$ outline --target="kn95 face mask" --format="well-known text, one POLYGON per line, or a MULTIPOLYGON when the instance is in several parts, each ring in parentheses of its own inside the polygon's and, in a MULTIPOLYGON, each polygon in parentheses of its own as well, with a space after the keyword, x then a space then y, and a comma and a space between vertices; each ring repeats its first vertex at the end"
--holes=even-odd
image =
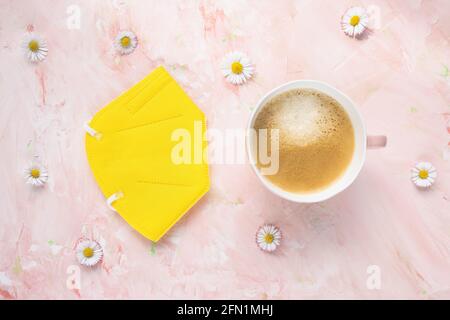
POLYGON ((100 110, 86 125, 86 135, 85 139, 87 158, 96 181, 107 200, 107 204, 121 215, 125 221, 145 237, 153 241, 157 241, 208 191, 210 186, 206 156, 207 142, 203 138, 206 131, 206 123, 204 115, 163 67, 158 67, 144 79, 100 110))

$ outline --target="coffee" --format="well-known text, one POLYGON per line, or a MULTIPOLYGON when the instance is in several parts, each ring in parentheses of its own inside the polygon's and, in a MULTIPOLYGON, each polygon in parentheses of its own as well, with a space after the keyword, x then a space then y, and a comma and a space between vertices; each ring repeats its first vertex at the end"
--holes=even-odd
MULTIPOLYGON (((311 89, 294 89, 274 96, 265 104, 255 118, 254 129, 268 129, 269 140, 271 129, 279 129, 279 168, 277 173, 264 176, 271 182, 286 191, 296 193, 312 193, 324 189, 340 178, 346 170, 352 160, 355 144, 354 130, 350 118, 342 106, 333 98, 322 92, 311 89)), ((260 170, 264 166, 257 158, 257 166, 260 170)), ((270 153, 270 143, 266 147, 270 153)))

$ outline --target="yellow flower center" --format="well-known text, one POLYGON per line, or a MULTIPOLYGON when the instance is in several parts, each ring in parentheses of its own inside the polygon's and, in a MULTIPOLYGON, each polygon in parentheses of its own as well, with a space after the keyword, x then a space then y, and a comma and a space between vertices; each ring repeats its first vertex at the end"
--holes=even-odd
POLYGON ((30 171, 32 172, 30 173, 33 178, 39 178, 40 176, 40 170, 36 168, 34 168, 30 171))
POLYGON ((243 66, 240 62, 236 61, 237 62, 233 62, 231 66, 231 69, 234 74, 241 74, 243 70, 243 66))
POLYGON ((121 38, 120 42, 122 47, 129 47, 131 43, 131 41, 130 37, 126 36, 125 36, 121 38))
POLYGON ((428 171, 423 169, 419 171, 419 174, 418 174, 421 179, 427 179, 429 174, 428 175, 428 171))
POLYGON ((271 234, 266 234, 264 238, 264 241, 269 244, 271 244, 273 242, 274 238, 275 237, 271 234))
POLYGON ((28 46, 29 50, 33 52, 37 52, 39 49, 39 43, 35 40, 31 40, 28 44, 28 46))
POLYGON ((354 27, 358 25, 360 21, 360 17, 358 16, 352 16, 350 20, 350 24, 354 27))
POLYGON ((88 247, 84 249, 83 252, 84 257, 89 258, 91 258, 94 254, 94 252, 92 248, 88 247))

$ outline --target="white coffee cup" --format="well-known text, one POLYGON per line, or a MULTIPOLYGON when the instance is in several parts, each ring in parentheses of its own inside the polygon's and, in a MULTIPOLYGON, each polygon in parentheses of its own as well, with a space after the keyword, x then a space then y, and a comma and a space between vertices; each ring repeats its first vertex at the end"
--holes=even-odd
POLYGON ((246 140, 247 152, 252 168, 265 187, 275 194, 288 200, 301 203, 311 203, 323 201, 332 197, 344 190, 356 179, 364 163, 367 148, 374 148, 385 147, 387 140, 386 136, 367 136, 365 127, 361 117, 354 104, 347 96, 337 89, 323 82, 312 80, 297 80, 282 85, 272 90, 261 99, 252 113, 248 123, 246 140), (350 164, 340 178, 325 189, 316 192, 303 194, 288 192, 270 182, 261 172, 256 165, 256 142, 251 133, 253 129, 256 117, 261 109, 266 103, 270 99, 274 96, 289 90, 303 88, 315 89, 332 97, 340 103, 347 113, 353 125, 355 138, 355 144, 354 153, 350 164))

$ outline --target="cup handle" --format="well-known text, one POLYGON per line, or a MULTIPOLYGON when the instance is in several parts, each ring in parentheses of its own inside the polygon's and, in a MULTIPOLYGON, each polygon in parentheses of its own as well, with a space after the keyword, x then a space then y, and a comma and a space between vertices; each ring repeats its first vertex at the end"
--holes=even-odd
POLYGON ((382 148, 386 146, 387 142, 387 137, 383 135, 368 135, 367 138, 367 148, 372 149, 382 148))

